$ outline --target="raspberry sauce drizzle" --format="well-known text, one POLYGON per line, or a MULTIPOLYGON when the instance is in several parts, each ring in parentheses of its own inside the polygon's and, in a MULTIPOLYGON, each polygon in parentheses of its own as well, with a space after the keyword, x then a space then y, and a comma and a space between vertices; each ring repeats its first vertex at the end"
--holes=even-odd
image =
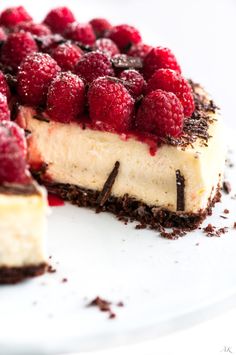
POLYGON ((49 193, 48 194, 48 203, 50 207, 54 207, 63 206, 65 204, 63 200, 59 197, 56 195, 49 193))

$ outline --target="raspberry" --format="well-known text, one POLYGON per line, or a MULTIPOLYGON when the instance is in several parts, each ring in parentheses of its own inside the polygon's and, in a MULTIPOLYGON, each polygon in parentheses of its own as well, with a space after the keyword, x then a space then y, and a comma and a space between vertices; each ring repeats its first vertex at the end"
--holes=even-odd
POLYGON ((5 97, 1 92, 0 94, 0 122, 4 120, 10 120, 10 112, 8 107, 6 95, 5 97))
POLYGON ((13 33, 9 35, 7 39, 2 48, 1 55, 1 60, 4 65, 8 67, 10 67, 16 72, 18 68, 18 67, 24 58, 29 54, 37 51, 38 49, 37 45, 31 34, 27 32, 21 32, 17 33, 13 33))
POLYGON ((1 26, 0 29, 0 41, 5 41, 7 37, 7 36, 3 28, 1 26))
POLYGON ((75 21, 75 18, 72 12, 66 7, 57 7, 59 8, 52 9, 47 15, 43 22, 45 24, 55 33, 63 33, 68 24, 69 24, 75 21))
POLYGON ((166 92, 162 90, 156 90, 148 94, 143 100, 137 114, 136 121, 137 130, 155 134, 160 137, 171 136, 176 137, 180 135, 182 131, 183 127, 183 123, 184 117, 182 104, 176 96, 176 95, 170 92, 166 92))
POLYGON ((60 122, 67 123, 76 119, 78 115, 82 113, 84 109, 85 89, 83 81, 79 77, 74 74, 68 72, 66 73, 60 73, 54 78, 49 87, 47 98, 47 112, 52 119, 60 122))
POLYGON ((19 24, 14 28, 14 32, 25 31, 25 32, 29 32, 34 35, 39 36, 43 36, 50 35, 51 33, 50 28, 43 24, 37 24, 31 21, 29 22, 23 22, 19 24))
POLYGON ((18 6, 20 7, 14 7, 8 8, 1 13, 0 18, 0 25, 5 26, 3 27, 11 28, 18 24, 18 23, 26 21, 30 21, 33 19, 32 18, 27 12, 23 6, 18 6))
POLYGON ((151 50, 153 47, 149 45, 141 43, 132 46, 127 53, 129 56, 138 57, 139 57, 144 60, 144 59, 151 50))
POLYGON ((134 101, 126 89, 116 78, 106 77, 102 77, 95 80, 91 85, 88 92, 89 113, 92 120, 96 127, 100 129, 118 132, 124 132, 131 128, 133 112, 134 108, 134 101))
POLYGON ((82 24, 75 22, 73 23, 68 25, 66 29, 64 34, 67 39, 70 39, 74 41, 77 41, 85 45, 93 45, 96 39, 92 26, 88 23, 82 24))
POLYGON ((48 87, 54 76, 61 70, 54 59, 47 54, 43 53, 35 53, 26 57, 26 58, 21 64, 18 73, 17 77, 18 87, 18 93, 22 102, 26 104, 35 106, 42 105, 46 102, 46 98, 48 87))
POLYGON ((99 38, 101 39, 97 39, 94 46, 94 49, 101 52, 105 54, 109 57, 113 57, 115 55, 120 53, 119 49, 118 48, 115 43, 111 40, 107 38, 99 38))
POLYGON ((126 88, 134 98, 136 98, 142 94, 146 85, 146 83, 143 77, 138 71, 134 70, 124 70, 119 76, 120 79, 122 79, 123 83, 126 88))
POLYGON ((64 38, 62 36, 58 34, 52 34, 48 35, 39 37, 35 37, 36 41, 40 51, 50 53, 52 49, 65 42, 64 38))
POLYGON ((108 34, 108 37, 115 42, 121 51, 127 51, 133 44, 137 44, 142 41, 141 40, 141 36, 138 30, 132 26, 127 25, 123 24, 125 25, 120 25, 112 27, 108 34))
POLYGON ((91 20, 90 23, 91 24, 97 38, 104 37, 105 33, 112 28, 112 24, 111 26, 110 22, 103 18, 95 18, 91 20))
POLYGON ((30 180, 27 169, 26 156, 26 141, 24 135, 24 131, 18 126, 14 122, 8 121, 2 121, 0 124, 0 183, 8 182, 9 183, 28 183, 30 180))
POLYGON ((153 73, 157 70, 163 68, 168 68, 176 71, 180 73, 181 73, 181 70, 179 65, 174 55, 171 51, 170 49, 162 47, 154 47, 149 53, 144 60, 144 74, 146 78, 146 79, 150 78, 153 73))
POLYGON ((86 83, 90 83, 97 78, 101 76, 113 76, 114 72, 111 64, 108 58, 105 54, 98 52, 91 52, 87 53, 81 58, 77 64, 76 68, 76 72, 81 78, 85 80, 86 83))
POLYGON ((3 72, 0 71, 0 93, 7 97, 8 101, 10 98, 10 90, 8 84, 4 75, 3 72))
POLYGON ((67 43, 56 46, 51 52, 51 55, 57 62, 60 67, 65 71, 70 71, 74 72, 76 64, 83 54, 83 51, 77 46, 73 44, 67 43))
POLYGON ((146 90, 148 93, 155 90, 160 89, 167 91, 172 92, 177 96, 182 104, 184 109, 184 113, 186 117, 190 117, 194 110, 194 100, 191 86, 186 79, 182 77, 182 75, 170 69, 159 69, 152 75, 148 82, 147 88, 146 90))

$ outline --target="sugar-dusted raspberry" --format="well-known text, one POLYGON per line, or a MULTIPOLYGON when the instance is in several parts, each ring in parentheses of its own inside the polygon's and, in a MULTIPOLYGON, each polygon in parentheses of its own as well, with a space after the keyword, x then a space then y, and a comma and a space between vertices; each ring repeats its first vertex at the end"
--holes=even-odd
POLYGON ((143 77, 138 71, 134 70, 124 70, 124 71, 120 73, 119 78, 122 79, 124 85, 133 97, 136 98, 140 96, 143 92, 145 88, 146 84, 146 83, 143 77))
POLYGON ((44 24, 38 24, 31 21, 27 21, 29 22, 23 22, 17 25, 13 30, 16 32, 22 31, 29 32, 34 35, 39 36, 43 36, 50 35, 51 33, 51 29, 50 31, 49 27, 44 24))
POLYGON ((64 36, 68 39, 79 42, 84 45, 88 45, 91 46, 95 43, 96 37, 92 27, 89 23, 79 23, 75 22, 73 23, 68 25, 64 33, 64 36))
POLYGON ((69 72, 65 73, 60 73, 54 78, 49 87, 47 98, 47 112, 51 118, 53 120, 65 123, 68 123, 76 119, 82 113, 84 109, 85 97, 85 87, 83 81, 76 75, 69 72))
POLYGON ((10 90, 7 82, 3 72, 1 70, 0 73, 0 93, 7 97, 8 101, 10 98, 10 90))
POLYGON ((97 128, 104 130, 119 132, 124 132, 130 129, 132 124, 132 120, 134 107, 134 100, 126 89, 116 78, 108 77, 100 77, 93 82, 90 87, 88 93, 89 112, 93 123, 97 128))
POLYGON ((132 26, 127 25, 125 24, 121 24, 123 25, 119 25, 112 27, 108 33, 108 37, 114 41, 122 52, 124 52, 128 51, 130 47, 134 44, 138 44, 141 40, 141 36, 138 30, 132 26))
POLYGON ((166 92, 159 89, 160 90, 153 91, 146 96, 144 98, 138 110, 136 121, 136 125, 138 130, 142 132, 146 132, 150 133, 155 134, 160 137, 172 136, 176 137, 180 135, 183 129, 183 124, 184 118, 183 107, 176 95, 170 92, 166 92))
POLYGON ((5 26, 3 27, 11 28, 18 24, 18 23, 26 21, 30 21, 33 19, 32 18, 28 13, 23 6, 18 6, 20 7, 12 7, 8 8, 1 13, 0 18, 0 25, 5 26))
POLYGON ((1 92, 0 94, 0 121, 9 120, 10 120, 10 112, 8 107, 6 95, 5 97, 1 92))
POLYGON ((184 113, 186 117, 190 117, 194 110, 194 101, 192 89, 190 85, 186 79, 180 74, 170 69, 159 69, 152 75, 148 82, 146 90, 148 93, 155 90, 160 89, 167 91, 172 92, 177 96, 182 104, 184 109, 184 113))
POLYGON ((17 33, 13 33, 9 35, 1 50, 1 60, 4 65, 13 69, 14 72, 16 72, 18 68, 18 67, 22 61, 28 54, 36 52, 38 49, 37 45, 31 34, 27 32, 21 32, 17 33))
POLYGON ((0 29, 0 41, 5 41, 7 37, 7 36, 3 28, 1 26, 0 29))
POLYGON ((41 105, 45 105, 48 87, 56 74, 61 70, 56 61, 52 57, 47 54, 43 53, 34 53, 26 57, 26 58, 21 64, 18 73, 17 77, 18 87, 18 93, 23 103, 34 106, 41 105))
POLYGON ((69 43, 63 43, 65 44, 61 44, 56 47, 51 51, 51 55, 57 62, 60 67, 65 71, 69 71, 69 70, 73 72, 75 71, 75 67, 78 61, 82 56, 83 52, 77 45, 69 43))
POLYGON ((75 17, 71 10, 66 7, 57 7, 59 8, 52 9, 47 15, 43 22, 55 33, 63 33, 68 24, 69 24, 75 21, 75 17))
POLYGON ((114 73, 111 62, 105 54, 98 52, 89 52, 84 55, 78 62, 76 68, 76 72, 86 83, 90 83, 97 78, 101 76, 112 76, 115 74, 114 73))
POLYGON ((144 59, 151 50, 153 47, 149 45, 143 43, 139 43, 139 44, 134 45, 129 49, 127 53, 129 56, 138 57, 144 60, 144 59))
POLYGON ((163 47, 154 47, 145 58, 144 61, 144 75, 148 80, 154 72, 159 69, 164 68, 168 68, 176 71, 180 73, 181 73, 181 69, 174 55, 171 51, 170 49, 163 47))
POLYGON ((14 122, 8 121, 2 121, 0 124, 0 183, 28 183, 30 180, 29 174, 27 169, 26 156, 26 141, 24 135, 24 131, 18 126, 14 122))
POLYGON ((116 44, 111 40, 107 38, 100 38, 96 40, 94 47, 94 49, 101 52, 105 54, 109 57, 113 57, 115 55, 120 53, 120 52, 116 44))
POLYGON ((90 23, 92 26, 94 31, 97 38, 104 37, 105 33, 112 28, 112 26, 109 21, 103 18, 95 18, 91 20, 90 23))

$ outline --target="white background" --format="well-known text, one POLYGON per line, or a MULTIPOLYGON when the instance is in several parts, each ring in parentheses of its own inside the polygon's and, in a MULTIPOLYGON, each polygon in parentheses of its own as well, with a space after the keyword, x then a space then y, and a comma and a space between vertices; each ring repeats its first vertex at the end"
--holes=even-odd
MULTIPOLYGON (((171 48, 176 55, 182 67, 184 75, 202 83, 213 96, 215 100, 221 107, 227 126, 236 128, 235 101, 236 91, 235 87, 236 79, 236 2, 232 0, 202 0, 198 1, 182 0, 144 0, 66 0, 62 1, 28 0, 17 1, 11 0, 1 0, 0 9, 17 4, 22 4, 29 9, 34 8, 38 21, 42 19, 50 7, 65 4, 75 12, 78 20, 83 22, 93 17, 106 17, 116 24, 121 23, 128 23, 137 26, 142 33, 144 42, 154 45, 163 45, 171 48)), ((165 337, 137 345, 96 353, 100 355, 104 354, 115 355, 128 353, 137 355, 172 354, 211 354, 236 353, 236 310, 233 309, 225 314, 190 328, 165 337)))

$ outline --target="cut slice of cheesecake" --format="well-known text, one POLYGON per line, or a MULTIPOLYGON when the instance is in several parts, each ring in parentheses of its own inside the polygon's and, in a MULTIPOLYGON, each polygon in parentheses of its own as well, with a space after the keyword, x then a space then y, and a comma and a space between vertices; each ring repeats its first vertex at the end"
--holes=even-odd
POLYGON ((183 133, 179 139, 167 138, 158 143, 156 153, 150 155, 150 145, 134 134, 124 135, 92 129, 88 126, 76 123, 65 124, 49 120, 44 117, 39 117, 32 108, 21 106, 18 118, 18 122, 25 130, 29 131, 28 148, 30 164, 48 190, 59 195, 64 199, 80 206, 89 206, 99 210, 106 210, 114 213, 120 217, 129 217, 153 228, 158 228, 159 224, 170 227, 196 228, 199 224, 211 211, 212 206, 220 199, 220 191, 225 152, 221 118, 218 110, 204 90, 198 85, 192 84, 195 97, 195 111, 191 118, 185 120, 183 133))

